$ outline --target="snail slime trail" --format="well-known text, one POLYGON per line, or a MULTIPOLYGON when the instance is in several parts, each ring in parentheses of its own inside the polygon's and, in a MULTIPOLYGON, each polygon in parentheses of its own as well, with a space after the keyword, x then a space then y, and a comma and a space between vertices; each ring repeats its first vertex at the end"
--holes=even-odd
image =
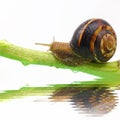
POLYGON ((93 18, 82 23, 75 31, 70 42, 69 43, 59 42, 54 41, 53 43, 49 44, 36 43, 38 46, 38 44, 41 45, 50 46, 50 50, 55 57, 59 60, 65 64, 72 66, 75 66, 80 65, 84 63, 94 62, 101 63, 106 63, 114 54, 116 50, 117 42, 117 38, 114 30, 110 24, 106 21, 102 19, 99 19, 93 18))

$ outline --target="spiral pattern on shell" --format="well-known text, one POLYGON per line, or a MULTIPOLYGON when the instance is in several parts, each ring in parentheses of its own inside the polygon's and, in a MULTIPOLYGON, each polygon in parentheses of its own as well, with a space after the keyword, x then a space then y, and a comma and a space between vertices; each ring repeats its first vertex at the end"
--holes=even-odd
POLYGON ((70 40, 70 45, 72 49, 74 52, 75 53, 86 60, 97 61, 95 62, 103 63, 107 61, 112 57, 115 52, 117 43, 117 40, 115 32, 110 24, 106 21, 102 19, 90 19, 81 24, 75 31, 71 41, 70 40))

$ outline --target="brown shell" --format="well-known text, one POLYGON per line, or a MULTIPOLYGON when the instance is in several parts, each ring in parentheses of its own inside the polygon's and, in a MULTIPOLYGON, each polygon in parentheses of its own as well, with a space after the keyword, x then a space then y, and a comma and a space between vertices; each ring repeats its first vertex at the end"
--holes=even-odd
POLYGON ((91 19, 86 21, 79 26, 74 33, 74 34, 71 41, 70 40, 70 45, 73 51, 78 55, 84 58, 85 59, 94 61, 102 63, 107 61, 112 57, 115 52, 117 43, 116 36, 115 32, 112 27, 109 23, 102 19, 91 19))

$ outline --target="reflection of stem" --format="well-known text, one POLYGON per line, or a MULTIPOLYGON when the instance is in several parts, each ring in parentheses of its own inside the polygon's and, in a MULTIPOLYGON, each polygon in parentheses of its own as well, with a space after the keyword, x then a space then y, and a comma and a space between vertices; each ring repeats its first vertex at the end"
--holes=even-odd
POLYGON ((51 95, 51 94, 55 89, 51 87, 22 87, 24 88, 20 88, 19 90, 7 90, 3 92, 0 93, 0 102, 12 99, 22 98, 28 96, 47 96, 51 95))
MULTIPOLYGON (((117 96, 116 97, 114 91, 107 88, 101 87, 85 87, 67 86, 65 87, 58 88, 50 87, 24 87, 18 90, 11 90, 5 91, 2 93, 0 93, 0 102, 11 99, 15 99, 27 96, 51 96, 49 99, 49 101, 56 101, 60 102, 62 101, 71 102, 71 103, 76 109, 77 110, 85 112, 86 114, 99 115, 105 114, 109 112, 116 106, 117 96)), ((38 99, 33 102, 41 102, 41 99, 38 99)))
POLYGON ((71 103, 72 101, 72 105, 73 105, 78 109, 76 110, 81 110, 85 112, 86 114, 99 115, 105 114, 111 111, 116 105, 116 98, 117 98, 113 92, 115 92, 107 88, 93 87, 95 88, 79 88, 73 87, 75 88, 66 88, 60 89, 55 92, 54 93, 52 97, 50 98, 54 101, 66 101, 70 100, 71 103))

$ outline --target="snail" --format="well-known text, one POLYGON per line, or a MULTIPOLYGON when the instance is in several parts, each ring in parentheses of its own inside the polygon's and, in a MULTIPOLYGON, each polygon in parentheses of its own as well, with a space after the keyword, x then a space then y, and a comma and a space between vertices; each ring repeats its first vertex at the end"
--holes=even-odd
POLYGON ((69 65, 75 66, 80 64, 92 62, 105 63, 113 56, 116 50, 117 43, 117 39, 116 34, 114 30, 110 24, 106 21, 102 19, 96 18, 92 18, 82 23, 75 31, 70 42, 69 43, 59 42, 54 41, 50 44, 35 43, 38 45, 43 45, 50 46, 50 50, 57 59, 66 64, 69 65))

